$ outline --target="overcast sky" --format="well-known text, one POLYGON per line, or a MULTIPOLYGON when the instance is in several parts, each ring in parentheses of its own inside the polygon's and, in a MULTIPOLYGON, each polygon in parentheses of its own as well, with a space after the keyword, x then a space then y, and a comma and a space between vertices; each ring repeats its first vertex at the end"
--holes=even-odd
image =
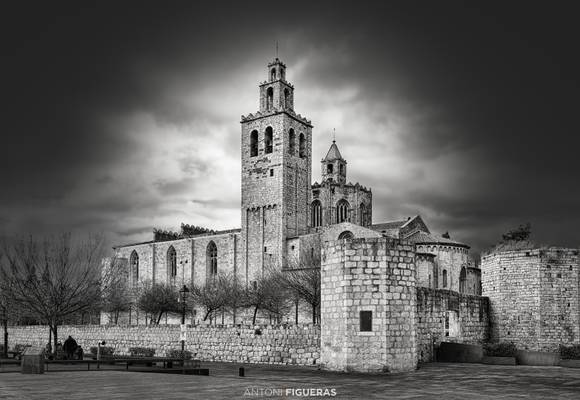
POLYGON ((0 231, 24 233, 66 231, 106 232, 111 243, 118 244, 151 239, 153 227, 178 229, 181 222, 221 229, 240 227, 240 115, 258 110, 258 83, 266 79, 266 64, 275 57, 275 41, 279 42, 279 57, 288 65, 287 79, 295 85, 295 110, 313 121, 313 180, 320 180, 320 161, 331 143, 333 127, 342 156, 348 160, 348 180, 373 188, 373 223, 420 214, 437 235, 449 230, 451 237, 469 243, 477 251, 495 242, 508 229, 529 221, 538 242, 579 247, 580 210, 579 149, 579 78, 577 14, 563 2, 543 3, 543 7, 506 5, 431 2, 264 2, 237 2, 235 7, 219 2, 146 2, 78 1, 68 4, 51 1, 2 7, 3 67, 2 96, 9 106, 4 108, 0 165, 0 231))

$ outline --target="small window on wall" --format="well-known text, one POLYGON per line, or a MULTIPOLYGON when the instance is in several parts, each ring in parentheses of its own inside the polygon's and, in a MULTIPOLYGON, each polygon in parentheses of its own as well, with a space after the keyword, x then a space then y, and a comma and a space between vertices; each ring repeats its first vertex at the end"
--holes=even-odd
POLYGON ((271 87, 267 89, 266 106, 267 110, 269 110, 273 109, 274 95, 273 88, 271 87))
POLYGON ((294 155, 295 153, 295 142, 296 140, 295 135, 295 131, 292 129, 290 129, 289 132, 289 141, 288 152, 290 155, 294 155))
POLYGON ((344 231, 340 233, 338 237, 339 240, 348 239, 353 239, 354 237, 353 233, 350 231, 344 231))
POLYGON ((442 284, 443 288, 446 288, 447 286, 447 270, 443 270, 442 275, 443 282, 442 284))
POLYGON ((360 331, 363 332, 368 332, 372 331, 372 311, 360 311, 360 331))
POLYGON ((333 172, 333 164, 328 164, 327 167, 327 172, 328 174, 332 174, 333 172))
POLYGON ((255 130, 251 132, 250 139, 250 156, 253 157, 258 155, 258 132, 255 130))
POLYGON ((299 140, 299 157, 301 158, 305 158, 306 156, 306 144, 305 137, 303 133, 300 133, 299 140))
POLYGON ((273 131, 271 127, 267 127, 265 133, 265 153, 272 153, 273 149, 273 131))

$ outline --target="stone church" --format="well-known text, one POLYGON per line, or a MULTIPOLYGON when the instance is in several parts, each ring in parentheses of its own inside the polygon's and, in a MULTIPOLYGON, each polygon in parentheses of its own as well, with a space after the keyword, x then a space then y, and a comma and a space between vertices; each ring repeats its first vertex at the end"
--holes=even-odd
MULTIPOLYGON (((127 262, 130 286, 136 287, 143 282, 163 282, 180 287, 192 283, 200 285, 221 272, 234 274, 246 285, 252 285, 269 268, 285 269, 290 268, 320 266, 321 251, 324 243, 340 239, 373 238, 390 238, 406 240, 414 246, 417 280, 417 286, 434 289, 446 289, 462 293, 480 295, 481 271, 470 259, 468 245, 451 239, 447 234, 442 236, 433 234, 419 215, 378 224, 373 221, 372 190, 363 185, 349 182, 347 178, 347 162, 339 150, 337 143, 333 141, 321 162, 320 182, 312 183, 312 122, 295 111, 294 87, 286 78, 286 65, 277 58, 267 65, 265 81, 259 84, 259 110, 241 117, 241 228, 227 231, 211 231, 189 234, 185 232, 174 237, 162 237, 146 242, 115 246, 116 257, 127 262)), ((134 318, 132 323, 144 323, 144 318, 134 318)), ((193 321, 199 321, 194 311, 193 321)))

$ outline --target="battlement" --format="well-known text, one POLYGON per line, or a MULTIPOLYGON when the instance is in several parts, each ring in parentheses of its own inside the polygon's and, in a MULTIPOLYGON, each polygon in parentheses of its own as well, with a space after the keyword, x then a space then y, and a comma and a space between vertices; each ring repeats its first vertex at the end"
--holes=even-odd
POLYGON ((293 110, 289 109, 284 110, 270 109, 272 110, 259 111, 245 115, 241 115, 241 123, 251 122, 257 120, 264 118, 271 117, 280 114, 286 114, 292 118, 310 127, 313 127, 312 122, 299 114, 296 114, 293 110))
POLYGON ((327 186, 330 187, 337 186, 342 187, 348 189, 359 190, 363 192, 370 193, 372 193, 372 189, 364 186, 357 182, 357 183, 353 184, 352 182, 344 183, 345 184, 335 182, 327 181, 321 182, 323 183, 318 183, 316 180, 312 185, 312 189, 316 189, 327 186))

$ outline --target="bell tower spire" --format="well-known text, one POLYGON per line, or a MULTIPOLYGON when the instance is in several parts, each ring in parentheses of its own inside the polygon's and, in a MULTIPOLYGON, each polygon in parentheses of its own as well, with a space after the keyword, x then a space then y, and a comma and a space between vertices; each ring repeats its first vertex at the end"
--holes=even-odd
POLYGON ((335 182, 335 183, 344 184, 346 183, 346 166, 347 162, 341 155, 339 150, 336 144, 335 135, 334 133, 334 138, 325 158, 321 161, 322 165, 322 181, 335 182))
POLYGON ((290 83, 286 81, 286 66, 277 56, 272 62, 268 63, 267 72, 267 81, 260 86, 260 112, 288 111, 293 111, 294 107, 294 103, 293 94, 294 88, 290 83))

